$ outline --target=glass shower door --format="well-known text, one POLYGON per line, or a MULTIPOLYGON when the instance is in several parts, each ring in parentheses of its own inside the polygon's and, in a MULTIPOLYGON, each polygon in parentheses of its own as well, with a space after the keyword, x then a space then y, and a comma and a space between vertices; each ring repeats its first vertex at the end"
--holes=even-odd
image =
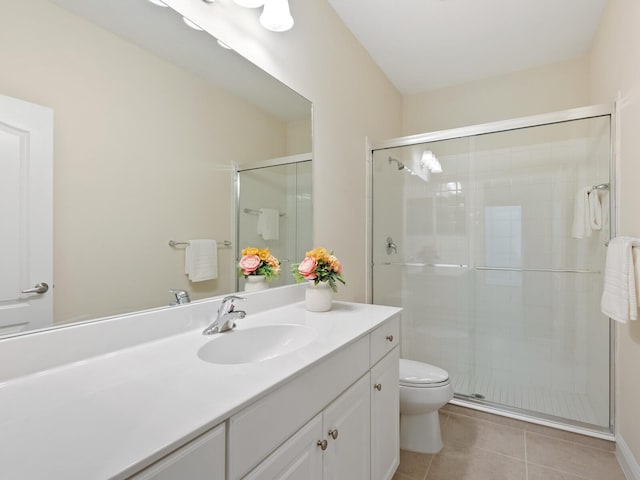
MULTIPOLYGON (((281 263, 281 275, 269 282, 271 287, 295 283, 293 276, 289 274, 291 263, 304 258, 304 253, 312 248, 312 160, 261 167, 244 169, 238 172, 238 205, 237 218, 238 236, 238 261, 241 250, 249 246, 260 248, 268 248, 281 263), (276 210, 278 214, 278 220, 268 235, 260 231, 259 224, 260 211, 265 208, 276 210)), ((238 278, 238 290, 243 290, 245 278, 238 278)))
POLYGON ((609 236, 610 116, 604 116, 373 151, 373 303, 403 306, 402 356, 440 366, 449 372, 457 397, 504 409, 601 430, 610 428, 610 350, 609 321, 599 310, 606 240, 609 236), (585 219, 583 207, 589 209, 589 197, 599 217, 585 219))

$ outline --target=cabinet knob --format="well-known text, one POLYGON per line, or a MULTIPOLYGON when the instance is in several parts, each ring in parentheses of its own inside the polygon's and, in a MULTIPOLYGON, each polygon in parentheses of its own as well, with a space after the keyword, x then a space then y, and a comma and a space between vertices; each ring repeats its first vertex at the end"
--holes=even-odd
POLYGON ((387 337, 386 335, 386 340, 390 341, 388 342, 393 342, 394 337, 392 336, 394 335, 388 335, 387 337))
POLYGON ((328 444, 327 440, 318 440, 317 442, 317 446, 319 446, 323 451, 327 449, 328 444))
POLYGON ((382 385, 379 383, 374 385, 374 389, 378 390, 376 391, 381 391, 382 389, 382 385))
POLYGON ((329 429, 328 435, 334 440, 338 438, 338 430, 336 429, 331 429, 330 431, 329 429))

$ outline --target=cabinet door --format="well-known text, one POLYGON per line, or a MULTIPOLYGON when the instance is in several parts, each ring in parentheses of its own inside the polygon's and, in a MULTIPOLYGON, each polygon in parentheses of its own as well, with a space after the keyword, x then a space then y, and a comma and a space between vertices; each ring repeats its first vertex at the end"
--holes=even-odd
POLYGON ((368 373, 358 381, 325 409, 323 426, 324 426, 323 436, 328 442, 327 448, 324 452, 324 480, 341 480, 370 479, 370 377, 368 373))
POLYGON ((318 443, 322 438, 322 413, 312 420, 268 457, 257 467, 246 476, 243 480, 322 480, 322 450, 318 443))
POLYGON ((392 478, 399 464, 399 348, 396 347, 371 369, 371 480, 388 480, 392 478))
POLYGON ((223 424, 197 438, 129 479, 130 480, 174 480, 178 479, 201 480, 225 480, 225 428, 223 424))

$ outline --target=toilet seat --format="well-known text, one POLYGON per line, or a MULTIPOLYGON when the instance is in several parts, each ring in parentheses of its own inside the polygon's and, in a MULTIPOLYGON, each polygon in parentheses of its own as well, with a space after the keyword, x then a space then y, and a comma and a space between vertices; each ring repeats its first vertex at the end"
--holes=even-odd
POLYGON ((431 388, 444 386, 449 384, 449 375, 445 370, 426 363, 405 359, 400 359, 399 378, 400 386, 416 388, 431 388))

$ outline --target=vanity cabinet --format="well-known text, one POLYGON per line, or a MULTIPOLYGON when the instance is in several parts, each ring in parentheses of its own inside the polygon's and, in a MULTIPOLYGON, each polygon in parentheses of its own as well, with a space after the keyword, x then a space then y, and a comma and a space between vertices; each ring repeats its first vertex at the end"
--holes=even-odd
POLYGON ((231 418, 229 428, 229 479, 262 480, 322 480, 355 479, 390 480, 399 464, 399 413, 398 360, 399 318, 394 317, 364 338, 347 347, 313 369, 231 418), (295 420, 304 416, 319 412, 305 423, 295 420), (325 405, 316 411, 314 405, 325 405), (251 462, 260 462, 252 468, 251 462))
POLYGON ((368 373, 324 410, 324 429, 321 442, 327 441, 323 463, 324 479, 369 479, 370 475, 370 376, 368 373))
POLYGON ((244 478, 246 480, 317 480, 342 478, 347 479, 367 479, 370 474, 370 445, 369 374, 366 374, 322 412, 316 416, 244 478))
POLYGON ((138 473, 128 479, 131 480, 174 480, 178 479, 201 480, 225 480, 225 425, 223 424, 207 432, 138 473))
POLYGON ((399 464, 399 415, 399 348, 395 347, 371 369, 371 480, 391 480, 399 464))

